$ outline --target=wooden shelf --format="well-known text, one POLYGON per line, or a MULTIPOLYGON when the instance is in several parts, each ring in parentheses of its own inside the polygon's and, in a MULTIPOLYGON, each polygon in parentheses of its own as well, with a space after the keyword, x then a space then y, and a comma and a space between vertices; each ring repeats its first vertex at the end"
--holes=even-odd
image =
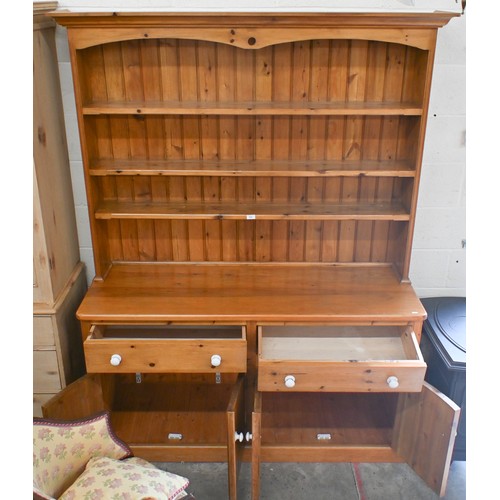
POLYGON ((124 101, 106 102, 93 102, 83 106, 82 111, 84 115, 99 115, 103 114, 116 115, 255 115, 336 115, 340 116, 361 115, 389 115, 418 116, 422 115, 423 110, 422 106, 415 103, 397 102, 328 102, 322 101, 314 102, 296 101, 270 102, 264 101, 228 102, 210 102, 188 101, 181 102, 169 101, 124 101))
POLYGON ((309 446, 322 448, 333 447, 371 445, 390 446, 397 399, 393 394, 341 394, 331 393, 327 395, 319 393, 295 394, 263 393, 262 433, 262 447, 292 446, 309 446), (332 440, 318 440, 317 435, 321 433, 331 433, 332 440))
POLYGON ((134 175, 155 176, 233 176, 237 177, 254 176, 289 177, 356 177, 360 176, 383 177, 415 177, 415 170, 410 161, 400 160, 389 160, 385 161, 371 160, 347 161, 326 160, 283 161, 279 160, 139 160, 104 159, 93 162, 89 170, 91 176, 130 176, 134 175))
POLYGON ((425 319, 426 313, 409 283, 402 283, 391 265, 376 264, 364 265, 269 263, 135 263, 114 263, 103 281, 95 281, 78 310, 78 319, 90 321, 140 322, 142 318, 152 321, 202 321, 235 322, 258 320, 262 324, 268 321, 344 321, 357 324, 416 321, 425 319))
POLYGON ((151 219, 222 220, 381 220, 408 221, 410 216, 408 212, 399 202, 385 203, 362 203, 314 204, 310 203, 298 204, 289 204, 264 202, 260 203, 224 202, 169 202, 107 201, 101 203, 95 213, 96 219, 151 219))

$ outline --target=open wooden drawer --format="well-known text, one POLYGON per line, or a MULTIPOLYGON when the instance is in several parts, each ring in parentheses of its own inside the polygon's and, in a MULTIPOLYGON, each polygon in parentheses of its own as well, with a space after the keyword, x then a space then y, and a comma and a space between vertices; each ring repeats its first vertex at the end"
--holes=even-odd
POLYGON ((241 373, 246 371, 247 350, 246 343, 246 326, 226 326, 144 325, 94 324, 90 329, 90 333, 84 343, 84 348, 87 372, 94 373, 241 373))
POLYGON ((426 366, 419 348, 416 336, 410 326, 259 326, 258 331, 258 391, 339 392, 420 392, 424 378, 426 366))

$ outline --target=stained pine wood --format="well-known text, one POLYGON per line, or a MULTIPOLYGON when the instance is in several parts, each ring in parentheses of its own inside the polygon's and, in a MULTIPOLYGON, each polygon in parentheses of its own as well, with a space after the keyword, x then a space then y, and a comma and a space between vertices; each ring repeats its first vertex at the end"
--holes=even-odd
POLYGON ((90 168, 90 174, 94 176, 130 175, 157 176, 242 176, 255 177, 259 176, 280 177, 340 177, 349 176, 356 177, 360 176, 381 177, 413 177, 415 174, 410 163, 404 160, 384 161, 373 160, 353 161, 316 160, 300 161, 282 161, 262 158, 258 160, 124 160, 117 161, 108 159, 97 160, 90 168))
POLYGON ((429 485, 442 497, 445 493, 448 476, 458 424, 460 410, 458 406, 446 396, 425 382, 420 393, 406 395, 400 400, 394 432, 393 445, 396 450, 429 485))
POLYGON ((390 266, 350 266, 299 264, 201 264, 141 264, 114 264, 104 281, 94 282, 78 310, 79 320, 137 323, 138 318, 145 318, 149 321, 215 321, 321 321, 357 323, 374 322, 419 322, 426 318, 426 313, 410 284, 401 282, 390 266))
POLYGON ((236 439, 236 435, 243 434, 245 427, 244 389, 244 383, 243 376, 240 375, 237 380, 228 405, 227 412, 227 429, 228 469, 229 497, 237 499, 237 485, 239 472, 243 454, 244 443, 246 443, 246 438, 244 435, 243 440, 236 439))
POLYGON ((246 358, 247 348, 244 328, 234 328, 232 338, 225 336, 224 327, 213 327, 211 333, 200 327, 200 335, 195 327, 189 332, 175 330, 171 333, 166 329, 145 329, 141 333, 140 328, 129 330, 133 335, 122 334, 107 336, 105 327, 95 325, 84 343, 86 365, 88 373, 128 373, 133 372, 150 373, 187 373, 237 373, 246 371, 246 358), (110 363, 111 355, 119 354, 122 358, 119 366, 114 366, 110 363), (220 366, 213 366, 210 359, 214 355, 220 355, 221 362, 220 366))
POLYGON ((106 409, 110 409, 104 396, 105 390, 100 375, 96 374, 85 375, 74 382, 70 384, 44 404, 42 404, 43 417, 48 418, 67 420, 73 420, 83 418, 106 409))
MULTIPOLYGON (((252 497, 258 500, 261 461, 394 461, 413 460, 417 439, 403 437, 418 419, 404 416, 413 401, 405 391, 421 391, 425 367, 417 343, 426 314, 410 284, 408 275, 437 29, 450 20, 452 14, 331 14, 77 13, 59 12, 53 16, 68 29, 97 277, 78 311, 87 344, 90 370, 108 371, 110 354, 120 347, 134 362, 121 368, 125 373, 101 378, 103 404, 112 408, 113 424, 135 452, 155 460, 228 460, 229 498, 236 499, 237 461, 252 459, 252 497), (218 329, 221 324, 247 328, 247 340, 223 335, 168 338, 157 332, 172 323, 218 329), (195 354, 211 344, 223 350, 232 363, 221 384, 214 384, 215 371, 195 354), (306 391, 283 393, 275 382, 291 370, 297 373, 298 387, 306 391), (252 446, 235 446, 231 436, 242 427, 253 432, 252 446), (387 377, 397 372, 402 395, 387 393, 387 377), (167 440, 173 427, 187 436, 182 443, 167 440), (135 370, 146 371, 142 384, 134 383, 135 370), (332 432, 332 441, 317 440, 317 433, 332 432), (124 327, 130 330, 125 336, 110 333, 124 327)), ((448 471, 442 453, 424 476, 437 490, 448 471)), ((426 409, 421 418, 442 418, 448 426, 446 415, 426 409)))
POLYGON ((259 374, 258 387, 259 391, 292 392, 296 391, 303 392, 420 392, 424 378, 426 366, 417 344, 415 334, 407 327, 313 327, 303 326, 299 327, 285 326, 274 327, 262 326, 259 329, 259 374), (395 388, 389 387, 387 381, 390 376, 397 377, 399 386, 395 388), (292 388, 285 385, 285 377, 289 375, 295 376, 295 384, 292 388))
MULTIPOLYGON (((125 203, 120 201, 116 202, 103 202, 96 211, 95 215, 96 219, 178 219, 185 220, 202 219, 273 220, 286 219, 317 220, 342 219, 351 221, 363 219, 376 220, 408 220, 409 215, 399 203, 380 203, 372 205, 348 202, 334 205, 293 204, 281 205, 274 203, 238 203, 230 204, 226 202, 212 203, 195 202, 167 203, 136 202, 125 203)), ((205 260, 201 258, 193 260, 205 260)))

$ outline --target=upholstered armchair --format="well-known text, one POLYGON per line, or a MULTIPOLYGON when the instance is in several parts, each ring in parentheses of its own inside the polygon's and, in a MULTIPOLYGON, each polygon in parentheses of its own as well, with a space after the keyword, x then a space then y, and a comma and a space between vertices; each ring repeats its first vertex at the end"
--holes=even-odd
POLYGON ((109 412, 104 411, 82 420, 74 421, 50 420, 39 418, 33 418, 33 499, 66 500, 96 499, 151 500, 173 500, 195 498, 185 491, 189 483, 189 479, 159 469, 154 465, 138 457, 134 457, 130 448, 116 436, 111 426, 109 412))

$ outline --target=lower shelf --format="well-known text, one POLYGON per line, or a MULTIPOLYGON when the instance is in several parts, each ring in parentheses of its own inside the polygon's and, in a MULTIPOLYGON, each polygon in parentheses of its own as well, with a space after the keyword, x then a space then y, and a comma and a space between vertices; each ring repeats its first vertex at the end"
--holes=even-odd
POLYGON ((376 461, 399 462, 403 459, 393 451, 391 445, 398 401, 398 394, 288 393, 290 394, 264 393, 256 396, 262 400, 254 406, 261 409, 256 418, 260 420, 260 461, 280 461, 376 461))
POLYGON ((136 455, 149 460, 168 461, 228 461, 228 447, 234 446, 236 431, 243 432, 242 423, 244 418, 242 378, 235 375, 226 377, 224 383, 214 384, 213 375, 201 376, 189 381, 187 376, 143 375, 141 381, 137 382, 134 375, 92 375, 84 377, 60 393, 44 406, 44 416, 50 418, 74 419, 107 409, 111 412, 111 422, 117 436, 128 444, 136 455), (81 398, 75 399, 77 393, 81 398))

